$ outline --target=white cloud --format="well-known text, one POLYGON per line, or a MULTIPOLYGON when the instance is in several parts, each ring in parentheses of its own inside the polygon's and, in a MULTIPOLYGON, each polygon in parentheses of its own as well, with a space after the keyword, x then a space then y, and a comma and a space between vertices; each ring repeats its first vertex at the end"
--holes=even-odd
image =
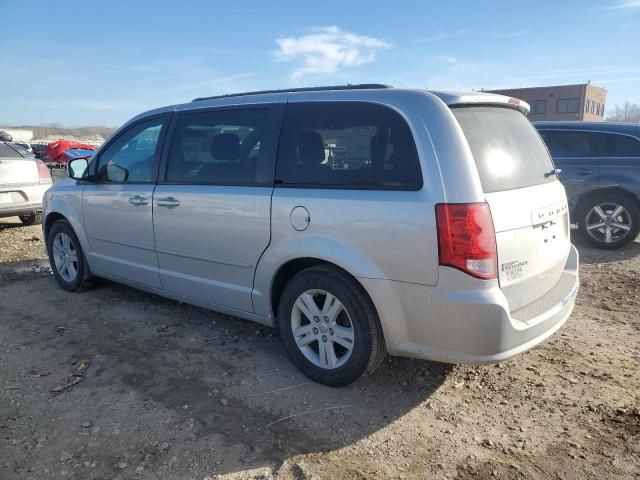
POLYGON ((620 0, 617 4, 609 8, 614 9, 640 9, 640 0, 620 0))
POLYGON ((390 44, 376 38, 360 35, 343 30, 336 26, 315 27, 312 33, 298 37, 286 37, 277 39, 276 42, 279 48, 275 53, 277 59, 283 61, 292 61, 299 64, 298 68, 291 74, 294 79, 299 78, 307 74, 320 73, 332 73, 343 67, 350 67, 372 62, 375 60, 376 53, 381 49, 389 48, 390 44))
POLYGON ((215 78, 211 78, 207 80, 195 83, 185 84, 169 89, 150 93, 144 96, 144 98, 159 96, 193 90, 201 87, 218 84, 229 82, 240 79, 254 76, 258 74, 258 72, 248 72, 246 73, 237 74, 224 77, 215 78))
POLYGON ((498 39, 508 39, 521 37, 529 34, 529 30, 503 31, 473 31, 466 29, 459 29, 454 31, 439 31, 433 35, 416 39, 415 41, 419 43, 426 43, 442 41, 463 37, 498 39))
POLYGON ((457 59, 456 58, 451 56, 440 55, 434 57, 434 60, 445 63, 451 65, 453 65, 457 63, 457 59))

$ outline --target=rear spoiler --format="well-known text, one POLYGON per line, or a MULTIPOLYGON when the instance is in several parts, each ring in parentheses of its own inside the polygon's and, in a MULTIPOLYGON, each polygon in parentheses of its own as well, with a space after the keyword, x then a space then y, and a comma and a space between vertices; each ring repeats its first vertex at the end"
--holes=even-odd
POLYGON ((428 91, 438 97, 450 107, 459 106, 472 105, 481 106, 479 105, 489 106, 494 105, 507 107, 516 109, 525 115, 529 115, 530 107, 528 103, 517 98, 496 94, 481 92, 466 93, 456 92, 428 91))

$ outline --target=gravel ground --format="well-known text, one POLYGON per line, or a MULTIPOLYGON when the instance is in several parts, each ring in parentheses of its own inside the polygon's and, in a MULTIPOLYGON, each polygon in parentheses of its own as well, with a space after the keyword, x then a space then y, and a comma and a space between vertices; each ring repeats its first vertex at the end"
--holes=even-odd
POLYGON ((16 219, 0 220, 0 480, 65 478, 84 479, 315 479, 450 478, 619 479, 640 478, 640 275, 640 242, 615 252, 596 251, 580 243, 582 285, 574 314, 560 332, 530 352, 497 366, 468 367, 392 358, 373 376, 344 389, 331 389, 310 382, 290 364, 279 339, 270 330, 251 323, 168 300, 105 281, 89 293, 71 294, 57 287, 46 261, 40 227, 21 227, 16 219))

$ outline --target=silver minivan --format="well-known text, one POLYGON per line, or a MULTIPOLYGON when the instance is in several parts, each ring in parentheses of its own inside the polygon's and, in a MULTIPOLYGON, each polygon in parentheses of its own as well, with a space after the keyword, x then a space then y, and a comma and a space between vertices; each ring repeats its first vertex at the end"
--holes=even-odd
POLYGON ((388 354, 449 362, 492 363, 505 360, 538 344, 559 329, 571 313, 578 287, 578 251, 570 244, 567 199, 545 145, 526 117, 529 105, 516 99, 490 94, 397 89, 371 84, 261 92, 197 99, 190 103, 157 109, 135 117, 116 132, 87 164, 84 159, 70 162, 70 178, 55 184, 45 195, 43 228, 52 268, 59 284, 70 292, 86 289, 99 277, 278 328, 292 361, 310 378, 330 386, 343 386, 374 370, 388 354))

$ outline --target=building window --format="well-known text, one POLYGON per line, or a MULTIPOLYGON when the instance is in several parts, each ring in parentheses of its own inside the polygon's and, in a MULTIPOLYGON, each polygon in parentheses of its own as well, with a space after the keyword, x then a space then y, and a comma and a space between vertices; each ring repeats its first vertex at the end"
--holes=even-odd
POLYGON ((585 102, 585 106, 584 110, 586 114, 587 113, 589 112, 590 104, 590 100, 588 99, 587 98, 585 102))
POLYGON ((580 102, 579 98, 570 98, 572 99, 568 99, 568 113, 578 113, 579 111, 579 106, 580 102))
POLYGON ((530 114, 535 115, 546 114, 546 107, 547 103, 546 100, 531 100, 530 105, 531 109, 530 114))
POLYGON ((557 105, 556 109, 557 113, 578 113, 580 101, 579 98, 572 98, 568 99, 557 99, 557 105))
POLYGON ((557 100, 556 111, 558 113, 567 113, 567 99, 559 99, 557 100))

